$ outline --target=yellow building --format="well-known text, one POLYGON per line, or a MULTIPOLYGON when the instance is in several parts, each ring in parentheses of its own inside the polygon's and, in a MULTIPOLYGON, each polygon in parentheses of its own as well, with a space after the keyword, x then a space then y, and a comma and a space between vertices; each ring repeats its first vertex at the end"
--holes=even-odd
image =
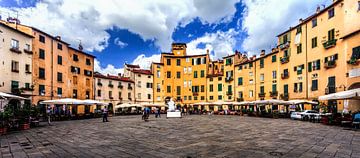
MULTIPOLYGON (((225 96, 226 96, 226 93, 223 87, 224 87, 223 83, 224 79, 224 69, 223 60, 219 60, 215 61, 211 61, 208 66, 207 75, 207 102, 210 102, 223 101, 225 96)), ((219 110, 217 106, 205 106, 205 109, 208 110, 212 111, 215 110, 219 110)), ((204 108, 199 107, 202 109, 204 109, 204 108)))

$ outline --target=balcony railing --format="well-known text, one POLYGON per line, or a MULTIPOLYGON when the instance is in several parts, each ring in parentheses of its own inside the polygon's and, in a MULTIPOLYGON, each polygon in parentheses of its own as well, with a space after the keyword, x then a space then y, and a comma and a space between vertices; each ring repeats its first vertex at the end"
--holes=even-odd
POLYGON ((281 50, 289 47, 290 45, 290 41, 288 41, 284 43, 277 46, 281 49, 281 50))
POLYGON ((349 58, 351 59, 347 61, 348 64, 353 65, 359 65, 360 63, 360 61, 355 58, 349 58))
POLYGON ((115 99, 113 97, 109 97, 110 101, 111 100, 115 99))
POLYGON ((244 101, 244 98, 237 98, 237 102, 240 102, 244 101))
POLYGON ((281 64, 284 64, 289 62, 289 56, 283 56, 285 57, 280 57, 280 60, 281 64))
POLYGON ((157 89, 157 92, 161 92, 161 89, 157 89))
POLYGON ((334 86, 328 86, 330 87, 326 87, 325 90, 325 94, 337 93, 336 92, 336 87, 334 86))
POLYGON ((262 98, 263 97, 265 97, 265 94, 267 93, 258 93, 258 96, 262 98))
POLYGON ((118 88, 123 89, 123 86, 122 85, 118 85, 118 88))
POLYGON ((271 90, 270 95, 272 98, 276 98, 278 96, 278 92, 276 91, 272 91, 271 90))
POLYGON ((336 67, 336 61, 334 60, 329 60, 331 61, 327 61, 324 65, 325 68, 328 69, 336 67))
POLYGON ((233 77, 231 76, 232 77, 227 77, 225 78, 225 82, 229 82, 233 81, 233 77))
POLYGON ((132 101, 132 98, 128 98, 129 101, 132 101))
POLYGON ((282 73, 281 76, 282 79, 288 79, 289 78, 289 74, 287 73, 282 73))
POLYGON ((113 88, 115 86, 112 84, 110 84, 107 86, 113 88))
POLYGON ((132 86, 128 86, 128 89, 131 90, 133 89, 132 86))
POLYGON ((332 47, 336 45, 336 43, 337 39, 331 39, 333 40, 329 40, 323 43, 324 48, 327 49, 332 47))
POLYGON ((119 100, 122 101, 124 99, 121 97, 119 97, 119 100))
POLYGON ((280 99, 285 100, 285 101, 289 100, 289 94, 287 93, 283 93, 285 94, 280 94, 280 99))
POLYGON ((226 94, 228 95, 232 95, 234 93, 231 91, 227 91, 226 94))
POLYGON ((31 50, 25 49, 23 51, 28 54, 33 54, 33 52, 31 50))
POLYGON ((98 82, 97 84, 98 86, 102 86, 102 83, 98 82))
POLYGON ((22 53, 21 50, 20 51, 18 47, 13 47, 9 49, 11 50, 9 51, 15 52, 13 53, 18 53, 18 54, 22 53))
POLYGON ((193 92, 193 96, 198 96, 200 94, 197 92, 193 92))

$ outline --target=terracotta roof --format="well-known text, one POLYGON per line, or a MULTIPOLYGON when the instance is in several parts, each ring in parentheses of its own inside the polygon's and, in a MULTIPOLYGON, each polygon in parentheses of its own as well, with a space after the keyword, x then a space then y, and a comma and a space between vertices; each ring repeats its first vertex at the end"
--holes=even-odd
POLYGON ((140 68, 140 66, 139 65, 125 64, 127 67, 132 68, 140 68))
POLYGON ((336 0, 336 1, 332 3, 332 4, 318 12, 319 13, 316 13, 308 17, 300 23, 297 25, 293 27, 289 27, 291 28, 282 33, 276 36, 278 37, 285 34, 285 33, 289 32, 294 29, 311 20, 315 17, 323 13, 329 9, 333 7, 337 4, 343 1, 344 0, 336 0))
POLYGON ((140 69, 135 69, 130 71, 133 71, 131 72, 138 73, 148 75, 152 75, 152 74, 150 70, 140 69))
POLYGON ((123 77, 122 77, 110 75, 109 74, 106 76, 99 73, 94 73, 94 77, 96 78, 100 78, 113 80, 126 82, 130 82, 134 83, 135 82, 129 79, 131 78, 123 77))
POLYGON ((91 57, 96 58, 96 56, 89 54, 85 52, 84 52, 72 47, 68 47, 68 48, 73 50, 77 52, 91 57))
POLYGON ((208 55, 208 54, 193 55, 180 56, 176 56, 172 54, 170 55, 165 55, 162 57, 173 58, 184 58, 199 57, 204 57, 208 55))

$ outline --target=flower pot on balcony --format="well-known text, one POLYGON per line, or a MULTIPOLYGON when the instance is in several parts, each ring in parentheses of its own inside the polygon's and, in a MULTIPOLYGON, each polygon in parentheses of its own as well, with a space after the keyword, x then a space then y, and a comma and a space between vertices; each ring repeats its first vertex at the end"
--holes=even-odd
POLYGON ((25 130, 30 129, 30 124, 28 123, 23 123, 25 124, 20 124, 20 130, 25 130))
POLYGON ((329 40, 323 43, 324 48, 327 49, 332 47, 336 45, 336 43, 337 39, 331 39, 333 40, 329 40))

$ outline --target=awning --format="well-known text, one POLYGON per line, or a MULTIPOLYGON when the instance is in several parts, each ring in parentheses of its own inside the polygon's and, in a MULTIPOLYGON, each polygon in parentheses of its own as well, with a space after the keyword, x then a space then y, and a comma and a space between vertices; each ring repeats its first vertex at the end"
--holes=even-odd
POLYGON ((319 100, 334 100, 351 99, 355 99, 360 100, 360 88, 356 88, 358 89, 355 89, 339 92, 326 95, 322 96, 319 97, 319 100))
POLYGON ((262 105, 287 105, 291 104, 286 101, 274 99, 269 99, 271 100, 258 100, 250 102, 249 104, 262 105))
POLYGON ((139 104, 143 107, 167 107, 167 105, 163 104, 158 103, 160 104, 152 103, 141 103, 139 104))
POLYGON ((28 100, 28 98, 26 98, 14 95, 1 92, 0 93, 0 98, 4 98, 15 99, 28 100))
POLYGON ((113 108, 117 109, 119 108, 123 108, 138 107, 144 107, 139 104, 132 104, 128 103, 124 103, 122 104, 117 105, 113 108))
POLYGON ((192 104, 195 105, 208 105, 212 103, 207 102, 199 102, 197 103, 192 104))
POLYGON ((318 102, 311 101, 307 100, 288 100, 290 101, 285 101, 287 102, 291 105, 304 104, 318 104, 318 102))
POLYGON ((76 105, 81 105, 85 103, 81 100, 69 98, 64 98, 66 99, 49 100, 43 101, 39 103, 42 104, 64 104, 69 105, 67 104, 76 105))
POLYGON ((95 100, 82 100, 83 104, 86 105, 95 105, 93 104, 102 105, 108 105, 108 103, 102 102, 95 100))

